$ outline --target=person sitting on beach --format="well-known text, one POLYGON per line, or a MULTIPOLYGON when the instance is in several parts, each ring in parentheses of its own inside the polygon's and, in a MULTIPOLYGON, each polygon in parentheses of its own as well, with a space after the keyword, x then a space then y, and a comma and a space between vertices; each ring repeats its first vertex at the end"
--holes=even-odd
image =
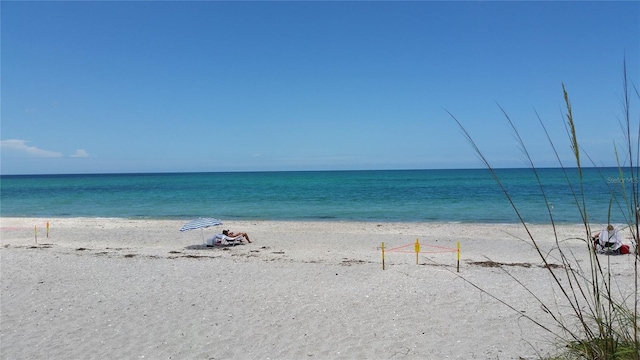
POLYGON ((223 234, 227 236, 235 238, 235 237, 242 236, 247 239, 247 243, 251 243, 251 241, 247 233, 243 232, 241 232, 235 233, 228 230, 223 230, 223 234))
POLYGON ((629 254, 629 246, 622 243, 622 237, 618 228, 616 228, 612 225, 610 223, 607 227, 598 233, 597 232, 593 238, 594 242, 594 249, 600 248, 601 251, 610 254, 629 254))

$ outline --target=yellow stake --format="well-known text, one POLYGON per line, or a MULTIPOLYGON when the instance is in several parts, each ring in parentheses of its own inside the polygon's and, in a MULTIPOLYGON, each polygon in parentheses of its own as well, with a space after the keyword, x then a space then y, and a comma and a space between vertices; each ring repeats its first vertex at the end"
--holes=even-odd
POLYGON ((382 268, 384 271, 385 267, 385 263, 384 250, 385 249, 384 242, 382 242, 382 248, 381 246, 382 252, 382 268))
POLYGON ((34 232, 35 242, 37 245, 37 226, 38 225, 34 226, 34 232))
POLYGON ((458 240, 457 245, 457 272, 459 272, 460 258, 460 243, 458 240))
POLYGON ((419 262, 419 258, 420 246, 419 241, 420 240, 416 239, 415 247, 416 257, 416 262, 417 266, 419 262))
POLYGON ((46 236, 48 239, 49 235, 49 223, 47 220, 46 225, 46 236))

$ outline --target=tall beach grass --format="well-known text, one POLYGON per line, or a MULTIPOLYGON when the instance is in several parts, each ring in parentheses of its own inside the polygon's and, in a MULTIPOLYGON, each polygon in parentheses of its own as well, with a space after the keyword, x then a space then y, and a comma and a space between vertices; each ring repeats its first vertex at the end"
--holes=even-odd
MULTIPOLYGON (((594 232, 589 221, 589 210, 586 205, 586 191, 582 181, 582 168, 589 166, 597 167, 580 144, 577 134, 579 120, 574 118, 569 94, 562 83, 562 90, 566 112, 564 118, 567 137, 575 164, 564 164, 557 148, 540 116, 535 114, 560 167, 564 170, 568 188, 573 196, 576 211, 582 220, 584 249, 589 255, 588 265, 582 265, 558 236, 551 205, 547 205, 549 220, 555 236, 555 249, 559 255, 560 267, 554 266, 548 262, 548 254, 542 250, 520 213, 518 207, 494 169, 463 124, 453 114, 449 113, 483 164, 490 172, 518 217, 527 234, 527 240, 536 251, 548 272, 555 289, 567 306, 545 303, 542 294, 530 293, 550 318, 551 326, 544 320, 524 315, 549 334, 561 345, 549 359, 640 359, 640 344, 638 320, 639 295, 638 284, 640 257, 638 246, 640 207, 638 196, 640 145, 640 119, 631 120, 632 96, 636 104, 640 97, 637 88, 627 82, 626 63, 624 66, 622 105, 623 114, 618 121, 624 135, 624 144, 615 144, 615 154, 620 178, 620 182, 610 182, 610 194, 609 209, 622 209, 634 245, 630 255, 620 255, 634 257, 633 270, 635 288, 629 293, 621 292, 608 260, 608 256, 598 255, 593 239, 594 232), (570 167, 577 167, 579 180, 572 180, 565 169, 570 167)), ((529 166, 536 177, 545 204, 549 204, 535 164, 516 125, 504 109, 499 108, 512 130, 529 166)), ((489 294, 504 305, 516 311, 517 307, 489 294)), ((526 287, 514 277, 511 277, 519 284, 526 287)))

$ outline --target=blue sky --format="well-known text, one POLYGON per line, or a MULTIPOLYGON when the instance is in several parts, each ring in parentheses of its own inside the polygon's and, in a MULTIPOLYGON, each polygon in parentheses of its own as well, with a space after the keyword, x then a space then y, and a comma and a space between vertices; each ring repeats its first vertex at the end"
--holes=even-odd
MULTIPOLYGON (((561 83, 565 84, 571 98, 580 143, 597 165, 615 165, 614 145, 625 142, 620 127, 624 59, 629 81, 638 85, 640 76, 640 2, 119 2, 1 2, 1 174, 221 171, 474 168, 482 166, 447 110, 462 122, 495 167, 521 167, 527 164, 499 107, 503 107, 519 128, 537 166, 558 166, 536 118, 536 111, 547 126, 567 166, 573 166, 566 137, 561 83)), ((636 100, 631 119, 636 127, 639 118, 636 100)))

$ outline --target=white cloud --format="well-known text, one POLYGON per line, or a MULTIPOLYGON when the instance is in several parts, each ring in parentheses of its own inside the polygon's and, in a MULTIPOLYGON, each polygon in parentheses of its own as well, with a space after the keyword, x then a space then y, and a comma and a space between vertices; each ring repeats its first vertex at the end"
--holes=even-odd
POLYGON ((34 146, 27 145, 28 141, 24 140, 14 139, 10 139, 8 140, 0 140, 0 150, 3 152, 10 152, 16 153, 23 156, 25 155, 30 157, 49 158, 61 157, 63 155, 59 152, 44 150, 34 146))
POLYGON ((89 157, 89 155, 87 151, 83 149, 77 149, 75 153, 71 155, 71 157, 78 158, 84 158, 89 157))

